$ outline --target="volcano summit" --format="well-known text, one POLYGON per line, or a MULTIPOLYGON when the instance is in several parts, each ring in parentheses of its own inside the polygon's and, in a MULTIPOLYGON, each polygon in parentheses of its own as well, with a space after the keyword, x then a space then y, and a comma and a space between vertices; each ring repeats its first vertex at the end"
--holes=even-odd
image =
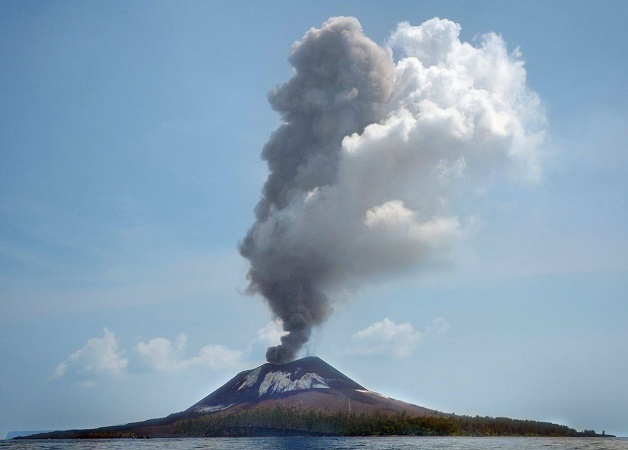
POLYGON ((329 413, 399 413, 403 412, 427 415, 439 414, 434 411, 390 398, 368 390, 322 360, 317 357, 307 357, 302 359, 281 365, 267 363, 254 369, 241 372, 226 384, 184 412, 188 414, 199 414, 223 411, 235 411, 252 408, 257 409, 271 408, 279 406, 313 411, 323 410, 329 413))

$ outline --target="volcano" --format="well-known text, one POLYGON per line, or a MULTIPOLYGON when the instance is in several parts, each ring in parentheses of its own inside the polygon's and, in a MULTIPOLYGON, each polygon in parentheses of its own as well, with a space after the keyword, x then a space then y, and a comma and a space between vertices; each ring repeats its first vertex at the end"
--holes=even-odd
POLYGON ((265 408, 278 406, 293 407, 302 410, 321 410, 331 413, 344 412, 361 414, 374 412, 393 413, 439 414, 434 411, 387 397, 369 390, 354 381, 318 357, 307 357, 281 365, 267 363, 254 369, 241 372, 224 385, 185 411, 186 414, 199 414, 248 408, 265 408))
POLYGON ((317 357, 307 357, 284 364, 267 363, 253 369, 241 372, 221 387, 187 409, 163 418, 95 429, 60 431, 31 435, 24 439, 128 438, 171 437, 213 437, 323 435, 417 435, 588 436, 601 436, 592 431, 578 432, 563 425, 540 422, 502 418, 455 416, 390 398, 367 389, 317 357))
POLYGON ((122 425, 84 430, 57 431, 30 436, 31 439, 50 438, 70 439, 77 438, 150 437, 200 436, 320 434, 338 434, 332 431, 324 432, 315 430, 313 426, 284 427, 283 423, 302 416, 312 417, 319 422, 327 417, 380 415, 389 416, 404 414, 412 416, 432 417, 445 416, 439 412, 397 400, 369 390, 348 377, 318 357, 307 357, 280 365, 267 363, 253 369, 241 372, 225 384, 184 411, 172 414, 167 417, 122 425))

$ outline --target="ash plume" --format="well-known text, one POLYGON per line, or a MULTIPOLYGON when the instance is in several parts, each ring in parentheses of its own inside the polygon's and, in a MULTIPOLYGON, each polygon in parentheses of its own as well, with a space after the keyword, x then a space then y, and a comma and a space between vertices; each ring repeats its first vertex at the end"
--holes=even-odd
POLYGON ((502 39, 493 33, 483 36, 476 47, 459 40, 460 25, 447 20, 433 19, 418 26, 401 23, 382 47, 365 36, 356 18, 336 17, 309 31, 291 49, 289 60, 295 70, 292 78, 269 94, 270 105, 281 114, 283 124, 273 133, 261 152, 270 172, 255 210, 255 221, 240 245, 240 253, 250 261, 248 292, 261 294, 287 333, 278 346, 268 348, 266 357, 271 364, 292 361, 310 336, 313 327, 321 324, 331 315, 334 289, 370 276, 398 271, 445 258, 448 243, 464 234, 463 198, 499 180, 536 181, 540 175, 544 118, 537 95, 527 87, 525 70, 518 50, 509 54, 502 39))

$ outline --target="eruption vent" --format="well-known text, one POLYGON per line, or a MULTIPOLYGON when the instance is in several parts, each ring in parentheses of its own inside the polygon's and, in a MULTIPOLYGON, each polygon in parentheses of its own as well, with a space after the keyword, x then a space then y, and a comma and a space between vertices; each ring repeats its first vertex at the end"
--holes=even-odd
POLYGON ((271 169, 255 212, 256 220, 240 245, 240 253, 250 261, 249 292, 262 294, 287 333, 279 346, 268 348, 267 361, 280 364, 293 360, 310 335, 313 326, 322 324, 332 311, 330 297, 336 287, 373 275, 400 270, 443 257, 446 244, 464 233, 463 221, 455 213, 465 193, 471 195, 505 174, 504 178, 535 181, 540 175, 539 158, 544 120, 536 94, 526 87, 526 74, 518 51, 508 55, 504 41, 494 33, 483 36, 477 47, 459 41, 460 25, 436 18, 416 27, 401 23, 383 48, 365 36, 357 19, 340 16, 310 30, 292 48, 289 59, 294 68, 294 76, 269 94, 270 104, 282 115, 283 123, 272 135, 261 153, 271 169))

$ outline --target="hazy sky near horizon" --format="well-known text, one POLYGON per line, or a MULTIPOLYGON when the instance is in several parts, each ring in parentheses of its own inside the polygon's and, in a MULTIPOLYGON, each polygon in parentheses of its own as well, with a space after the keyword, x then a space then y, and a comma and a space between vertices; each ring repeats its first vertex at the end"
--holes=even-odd
POLYGON ((287 59, 293 42, 334 15, 355 16, 368 37, 383 46, 400 21, 418 25, 437 16, 460 24, 460 39, 477 46, 483 33, 497 32, 512 53, 518 48, 525 63, 528 86, 539 95, 547 120, 541 178, 536 184, 503 184, 480 195, 467 208, 476 220, 472 232, 453 246, 448 263, 369 279, 342 292, 330 319, 315 331, 304 354, 316 354, 362 385, 387 395, 447 412, 545 420, 628 436, 628 176, 628 43, 624 33, 628 7, 624 1, 493 1, 153 2, 7 1, 0 3, 0 363, 0 438, 11 430, 86 428, 160 417, 187 408, 241 371, 263 363, 266 346, 276 342, 279 331, 262 299, 245 295, 247 264, 236 249, 254 220, 253 211, 268 171, 259 152, 281 120, 268 104, 267 93, 293 75, 287 59))

